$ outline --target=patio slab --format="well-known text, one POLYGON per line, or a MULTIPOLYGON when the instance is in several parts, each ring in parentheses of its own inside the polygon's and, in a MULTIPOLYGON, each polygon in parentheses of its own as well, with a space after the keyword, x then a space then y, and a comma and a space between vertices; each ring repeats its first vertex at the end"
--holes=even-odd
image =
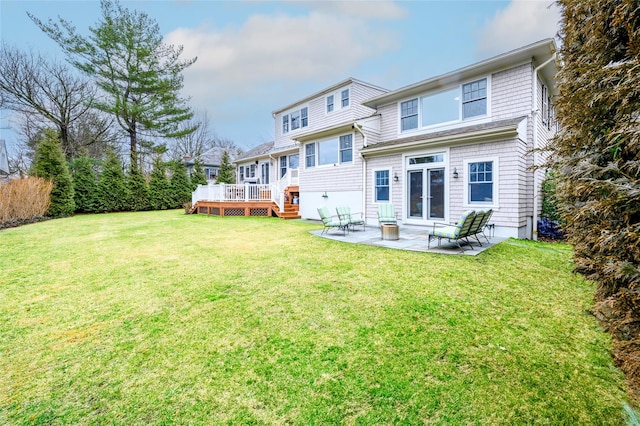
POLYGON ((369 245, 404 250, 434 253, 454 255, 460 255, 475 256, 493 246, 501 242, 506 240, 506 238, 493 237, 489 236, 489 244, 480 235, 481 246, 473 239, 472 250, 467 243, 462 244, 464 251, 462 253, 455 243, 444 239, 439 248, 437 239, 432 239, 429 249, 427 232, 429 228, 422 226, 400 225, 399 231, 400 237, 398 240, 383 240, 381 237, 381 230, 376 226, 367 226, 365 230, 357 230, 348 232, 345 236, 340 230, 333 229, 322 235, 322 230, 309 231, 314 235, 329 239, 348 243, 369 245))

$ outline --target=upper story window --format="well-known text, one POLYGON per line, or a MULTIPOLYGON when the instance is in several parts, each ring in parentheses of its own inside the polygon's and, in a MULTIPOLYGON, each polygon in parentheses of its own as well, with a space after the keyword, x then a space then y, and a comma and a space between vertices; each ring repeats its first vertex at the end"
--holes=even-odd
POLYGON ((344 89, 346 90, 342 90, 341 95, 341 107, 344 108, 348 107, 349 105, 349 89, 344 89))
POLYGON ((416 129, 418 126, 418 98, 407 101, 401 103, 401 127, 402 131, 408 131, 406 130, 416 129))
POLYGON ((488 78, 483 78, 446 90, 401 102, 400 107, 400 128, 402 132, 448 123, 453 123, 469 119, 478 118, 488 115, 488 78))
POLYGON ((487 113, 487 79, 482 79, 470 83, 464 84, 462 87, 463 96, 462 109, 463 113, 462 114, 463 119, 484 115, 487 113))
POLYGON ((554 110, 551 101, 551 99, 547 88, 543 83, 541 92, 542 100, 542 121, 543 125, 545 125, 547 129, 551 129, 554 119, 554 110))
POLYGON ((310 143, 306 145, 305 146, 305 164, 307 168, 315 167, 316 162, 315 159, 316 158, 315 151, 316 144, 314 143, 310 143))
POLYGON ((305 107, 298 110, 296 110, 282 116, 282 134, 302 128, 308 127, 308 109, 309 108, 305 107))
POLYGON ((347 108, 350 106, 350 88, 345 88, 326 95, 325 99, 326 109, 327 114, 347 108))
POLYGON ((342 164, 352 162, 353 154, 353 134, 342 135, 342 136, 309 143, 305 145, 306 167, 308 168, 325 165, 338 164, 342 164))

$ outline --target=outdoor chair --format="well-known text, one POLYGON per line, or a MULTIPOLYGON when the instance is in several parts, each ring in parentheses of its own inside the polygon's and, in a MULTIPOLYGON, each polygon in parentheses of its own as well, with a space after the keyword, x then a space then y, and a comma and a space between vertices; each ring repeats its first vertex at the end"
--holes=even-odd
POLYGON ((473 224, 472 228, 469 232, 469 235, 474 237, 478 242, 481 247, 483 246, 478 237, 478 234, 480 234, 486 239, 488 244, 490 243, 484 231, 487 224, 492 215, 493 211, 491 208, 487 210, 481 210, 476 212, 476 218, 473 224))
POLYGON ((473 251, 473 248, 468 240, 468 237, 476 219, 476 212, 472 210, 463 213, 458 222, 454 225, 448 225, 438 228, 436 228, 437 223, 434 223, 433 228, 428 233, 428 248, 430 248, 430 242, 432 238, 438 238, 438 247, 440 247, 442 238, 446 238, 450 241, 454 241, 462 252, 465 252, 460 243, 460 239, 466 241, 473 251))
POLYGON ((379 227, 383 224, 397 224, 397 218, 394 206, 390 203, 383 203, 378 205, 378 217, 379 227))
POLYGON ((327 232, 331 229, 336 228, 341 229, 345 235, 348 229, 348 220, 342 220, 337 216, 332 216, 326 206, 321 206, 323 207, 316 208, 322 221, 324 226, 323 230, 321 234, 322 235, 327 232))
POLYGON ((348 225, 348 230, 355 230, 355 227, 362 226, 363 230, 366 230, 366 226, 364 218, 362 213, 351 213, 351 208, 348 206, 338 206, 336 209, 340 221, 347 221, 348 225))

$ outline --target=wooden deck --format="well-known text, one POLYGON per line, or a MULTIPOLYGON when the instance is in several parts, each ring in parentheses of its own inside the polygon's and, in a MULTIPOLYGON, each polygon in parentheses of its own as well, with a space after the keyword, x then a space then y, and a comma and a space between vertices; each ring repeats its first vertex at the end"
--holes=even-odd
MULTIPOLYGON (((262 190, 254 193, 256 199, 243 199, 246 194, 243 191, 242 196, 235 197, 235 193, 230 194, 238 199, 228 199, 215 201, 203 199, 197 201, 190 211, 190 213, 220 216, 254 216, 279 217, 285 219, 299 219, 299 187, 297 185, 287 187, 284 192, 284 200, 283 211, 279 210, 278 204, 271 199, 271 192, 267 190, 262 190)), ((244 187, 239 189, 235 188, 236 192, 240 190, 244 191, 244 187)))

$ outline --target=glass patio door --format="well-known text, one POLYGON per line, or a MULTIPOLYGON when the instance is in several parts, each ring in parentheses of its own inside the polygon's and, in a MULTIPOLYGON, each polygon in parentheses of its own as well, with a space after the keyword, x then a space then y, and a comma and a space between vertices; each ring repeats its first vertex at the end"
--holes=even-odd
POLYGON ((409 218, 421 220, 444 220, 445 202, 445 177, 444 168, 424 168, 426 169, 408 170, 408 189, 407 210, 409 218))
POLYGON ((444 184, 444 168, 438 169, 428 169, 428 220, 444 220, 445 195, 444 184))

